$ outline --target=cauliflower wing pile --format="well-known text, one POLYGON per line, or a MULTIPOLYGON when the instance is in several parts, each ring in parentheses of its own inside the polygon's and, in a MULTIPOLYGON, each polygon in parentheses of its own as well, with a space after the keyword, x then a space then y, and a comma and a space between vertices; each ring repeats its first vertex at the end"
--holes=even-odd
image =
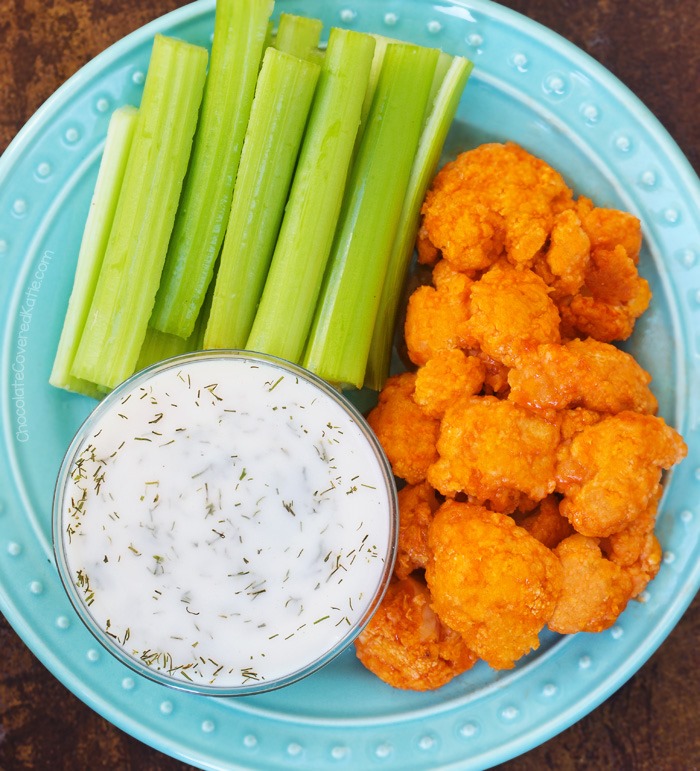
POLYGON ((658 415, 649 375, 632 357, 612 344, 627 338, 652 297, 647 283, 637 270, 642 233, 638 219, 625 212, 595 207, 586 197, 576 199, 558 172, 517 145, 493 143, 461 154, 438 173, 423 205, 417 248, 419 262, 431 267, 431 283, 415 289, 408 301, 404 334, 411 370, 389 378, 368 418, 399 480, 400 535, 394 580, 383 604, 356 643, 359 658, 371 671, 396 687, 422 690, 439 687, 481 659, 496 669, 508 669, 537 645, 543 628, 564 634, 601 631, 611 626, 630 600, 637 598, 659 569, 662 551, 654 532, 663 474, 687 454, 683 438, 658 415))

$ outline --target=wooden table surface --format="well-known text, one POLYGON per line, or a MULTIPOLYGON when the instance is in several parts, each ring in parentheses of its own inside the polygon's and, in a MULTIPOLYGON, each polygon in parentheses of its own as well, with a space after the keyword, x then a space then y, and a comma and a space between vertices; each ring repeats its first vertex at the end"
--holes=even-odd
MULTIPOLYGON (((700 769, 700 735, 697 726, 700 715, 700 602, 696 599, 667 640, 636 675, 598 709, 545 744, 499 767, 508 771, 595 769, 628 769, 632 771, 668 771, 700 769)), ((696 169, 700 169, 700 44, 700 17, 697 0, 505 0, 502 4, 525 14, 558 32, 600 61, 642 99, 667 129, 696 169)), ((181 771, 189 767, 131 738, 93 712, 47 672, 0 615, 0 769, 11 771, 18 769, 151 769, 155 771, 181 771)), ((144 23, 184 3, 169 0, 0 0, 0 153, 29 118, 63 81, 113 42, 144 23)))

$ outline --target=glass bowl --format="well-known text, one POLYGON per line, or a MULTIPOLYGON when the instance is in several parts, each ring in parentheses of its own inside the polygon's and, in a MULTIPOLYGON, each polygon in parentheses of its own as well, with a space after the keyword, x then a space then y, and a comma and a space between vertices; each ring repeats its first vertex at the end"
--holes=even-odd
POLYGON ((382 599, 393 570, 398 530, 396 489, 388 461, 364 418, 342 394, 308 371, 274 357, 239 351, 208 351, 175 357, 139 372, 107 395, 81 425, 64 458, 55 490, 53 510, 53 544, 61 581, 82 622, 108 651, 138 673, 166 685, 210 695, 241 695, 276 689, 314 673, 353 643, 382 599))

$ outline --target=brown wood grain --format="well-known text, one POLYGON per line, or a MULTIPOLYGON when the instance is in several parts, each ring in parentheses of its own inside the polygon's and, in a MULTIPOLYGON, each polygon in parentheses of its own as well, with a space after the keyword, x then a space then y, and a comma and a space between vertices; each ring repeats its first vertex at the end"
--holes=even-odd
MULTIPOLYGON (((499 767, 511 771, 627 769, 631 771, 668 771, 700 769, 699 697, 700 677, 700 602, 696 599, 664 644, 629 682, 589 715, 547 743, 499 767)), ((700 169, 699 77, 700 73, 700 19, 698 0, 508 0, 502 3, 552 28, 599 60, 636 94, 662 122, 696 169, 700 169)), ((158 752, 120 731, 87 707, 50 675, 0 616, 0 769, 7 771, 30 769, 100 769, 180 771, 189 767, 158 752)), ((167 0, 0 0, 0 153, 39 106, 74 72, 113 42, 150 20, 184 3, 167 0)))

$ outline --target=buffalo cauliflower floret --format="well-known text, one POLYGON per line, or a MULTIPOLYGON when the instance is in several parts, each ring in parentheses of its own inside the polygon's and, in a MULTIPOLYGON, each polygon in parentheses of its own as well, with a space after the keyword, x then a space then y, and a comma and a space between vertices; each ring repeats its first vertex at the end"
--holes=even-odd
POLYGON ((469 298, 469 316, 466 326, 467 331, 476 341, 483 352, 510 367, 517 365, 520 357, 543 343, 560 343, 560 317, 556 306, 549 295, 549 289, 542 279, 531 271, 515 269, 505 264, 497 264, 472 285, 469 298))
POLYGON ((356 654, 364 666, 388 684, 396 688, 423 691, 438 688, 472 667, 478 658, 468 648, 462 637, 443 623, 430 606, 430 593, 425 585, 412 577, 391 582, 380 606, 356 641, 356 654))
POLYGON ((557 545, 565 538, 573 534, 574 530, 568 519, 559 512, 559 497, 553 494, 543 499, 533 510, 523 513, 515 512, 514 517, 518 525, 526 530, 539 541, 551 549, 557 545))
POLYGON ((552 288, 552 297, 570 296, 578 292, 583 285, 590 258, 590 239, 583 227, 575 210, 567 209, 558 214, 555 218, 548 245, 533 265, 533 270, 542 277, 546 284, 552 288))
POLYGON ((550 618, 561 593, 562 575, 561 564, 554 554, 525 530, 517 526, 511 517, 472 504, 448 501, 436 512, 429 534, 430 556, 426 571, 426 578, 432 597, 432 607, 444 623, 461 634, 467 646, 494 668, 511 669, 519 658, 539 646, 538 634, 550 618))
POLYGON ((479 393, 484 383, 486 372, 486 367, 483 361, 476 356, 470 356, 458 349, 447 349, 438 353, 417 371, 414 399, 426 413, 439 419, 451 403, 461 396, 470 396, 479 393))
POLYGON ((509 371, 510 399, 524 406, 540 408, 564 409, 582 407, 603 413, 614 413, 629 410, 652 414, 656 412, 657 402, 649 387, 651 377, 632 356, 609 344, 590 339, 573 340, 563 345, 544 344, 520 358, 518 365, 509 371))
POLYGON ((682 437, 659 417, 626 411, 607 417, 577 433, 570 441, 562 444, 556 471, 557 491, 565 495, 559 508, 579 533, 594 537, 607 537, 624 529, 647 510, 657 493, 662 471, 671 467, 685 456, 687 449, 682 437))
POLYGON ((461 154, 438 173, 427 195, 422 209, 424 230, 432 243, 446 259, 461 269, 484 269, 503 256, 515 265, 529 267, 547 240, 557 213, 573 206, 572 194, 560 174, 547 164, 513 143, 490 143, 461 154))
POLYGON ((424 482, 416 485, 407 485, 398 492, 399 516, 399 532, 397 556, 394 572, 399 579, 408 577, 413 571, 425 568, 428 556, 428 530, 434 514, 439 505, 435 492, 431 486, 424 482))
POLYGON ((435 286, 420 286, 409 297, 404 328, 404 334, 409 358, 415 365, 423 365, 431 358, 441 351, 456 348, 466 348, 473 345, 473 340, 469 335, 466 326, 469 314, 468 303, 469 292, 473 281, 462 272, 434 270, 433 278, 435 286))
POLYGON ((369 413, 367 420, 380 442, 391 464, 394 474, 410 484, 415 484, 424 480, 429 466, 437 459, 436 443, 440 425, 439 421, 425 414, 413 399, 416 375, 408 372, 389 377, 379 396, 377 406, 369 413))
POLYGON ((446 496, 453 497, 457 493, 463 493, 481 502, 490 501, 492 505, 509 493, 516 506, 521 493, 537 502, 554 491, 556 454, 560 437, 558 424, 513 403, 490 396, 460 398, 447 409, 441 423, 437 448, 440 457, 429 467, 427 478, 433 487, 446 496))
POLYGON ((563 568, 563 589, 548 624, 551 630, 563 634, 571 634, 579 632, 599 632, 610 627, 625 608, 632 595, 633 583, 626 571, 604 557, 595 539, 574 533, 553 549, 563 568))

